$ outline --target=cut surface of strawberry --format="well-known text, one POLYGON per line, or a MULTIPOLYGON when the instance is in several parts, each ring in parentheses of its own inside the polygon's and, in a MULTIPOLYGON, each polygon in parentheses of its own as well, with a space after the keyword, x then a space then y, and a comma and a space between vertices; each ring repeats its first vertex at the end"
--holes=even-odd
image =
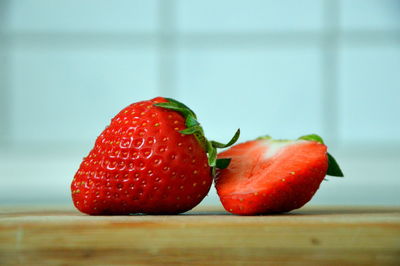
POLYGON ((219 158, 230 157, 231 161, 228 168, 219 170, 215 183, 218 194, 223 205, 227 211, 237 214, 248 215, 285 212, 302 207, 306 203, 312 198, 327 173, 329 164, 327 148, 322 142, 302 139, 294 140, 274 140, 270 138, 263 138, 236 145, 218 155, 219 158))

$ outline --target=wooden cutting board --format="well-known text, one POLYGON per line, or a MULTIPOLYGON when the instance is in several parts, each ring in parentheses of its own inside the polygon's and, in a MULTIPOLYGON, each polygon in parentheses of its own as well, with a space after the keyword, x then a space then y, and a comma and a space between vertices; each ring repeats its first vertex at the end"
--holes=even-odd
POLYGON ((295 265, 400 265, 400 208, 379 207, 306 207, 288 214, 278 215, 240 217, 228 214, 220 208, 214 207, 198 208, 183 215, 169 216, 146 216, 142 215, 124 216, 89 216, 81 214, 70 207, 28 206, 12 207, 0 207, 0 265, 95 265, 118 265, 122 264, 137 265, 151 264, 174 265, 250 265, 295 265))

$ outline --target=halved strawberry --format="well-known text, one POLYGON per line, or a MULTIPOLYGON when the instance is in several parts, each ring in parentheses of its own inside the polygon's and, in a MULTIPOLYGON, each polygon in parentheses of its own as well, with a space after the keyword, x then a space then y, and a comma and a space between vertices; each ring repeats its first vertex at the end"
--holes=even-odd
POLYGON ((344 176, 333 157, 327 153, 327 147, 318 135, 307 135, 295 140, 274 140, 268 136, 236 145, 218 155, 220 159, 228 157, 232 159, 227 169, 219 170, 215 182, 217 192, 225 209, 233 214, 248 215, 287 212, 301 207, 311 199, 319 187, 325 175, 344 176))

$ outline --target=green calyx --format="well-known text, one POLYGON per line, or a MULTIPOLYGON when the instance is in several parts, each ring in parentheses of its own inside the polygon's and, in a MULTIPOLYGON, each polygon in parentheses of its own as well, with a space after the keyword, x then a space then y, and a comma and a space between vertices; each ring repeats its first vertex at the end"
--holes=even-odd
POLYGON ((272 140, 272 137, 268 135, 264 135, 266 136, 261 136, 255 139, 258 140, 272 140))
MULTIPOLYGON (((333 156, 331 154, 327 153, 328 159, 328 164, 327 175, 339 177, 343 177, 344 175, 337 162, 333 156)), ((297 138, 300 140, 314 141, 324 144, 324 142, 322 138, 319 135, 315 134, 309 134, 311 135, 307 135, 297 138)))
POLYGON ((267 140, 275 143, 279 143, 292 142, 292 140, 284 139, 274 139, 270 136, 268 135, 264 135, 266 136, 261 136, 255 139, 258 140, 267 140))
POLYGON ((311 135, 307 135, 299 137, 298 139, 301 140, 314 141, 318 142, 322 144, 324 144, 324 141, 323 140, 319 135, 315 134, 309 134, 311 135))
POLYGON ((214 141, 209 141, 205 136, 203 129, 200 124, 197 120, 196 114, 188 107, 184 104, 178 101, 171 98, 164 98, 169 101, 167 102, 153 104, 156 106, 176 111, 180 113, 184 116, 185 120, 186 129, 180 131, 180 133, 187 135, 194 135, 196 139, 206 152, 208 156, 208 163, 212 170, 213 177, 215 174, 216 168, 221 169, 227 168, 230 162, 231 158, 223 158, 217 159, 217 148, 225 148, 230 146, 234 144, 238 139, 240 135, 240 129, 238 129, 232 138, 229 142, 225 144, 214 141))

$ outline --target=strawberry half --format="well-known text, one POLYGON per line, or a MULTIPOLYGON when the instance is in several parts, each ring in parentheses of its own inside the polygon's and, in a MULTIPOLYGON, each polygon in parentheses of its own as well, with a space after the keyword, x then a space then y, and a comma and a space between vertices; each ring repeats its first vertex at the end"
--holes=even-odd
POLYGON ((273 140, 268 136, 236 145, 218 155, 220 159, 230 157, 231 161, 228 168, 218 171, 215 183, 218 195, 225 209, 232 213, 242 215, 251 215, 286 212, 302 207, 312 198, 326 175, 344 176, 335 160, 327 151, 322 139, 317 135, 307 135, 295 140, 273 140))
POLYGON ((159 214, 174 214, 184 212, 196 206, 207 194, 211 186, 216 166, 221 167, 227 166, 227 160, 217 160, 216 156, 218 147, 226 147, 233 144, 239 138, 239 129, 228 144, 223 144, 207 140, 194 112, 185 105, 173 99, 159 97, 153 99, 132 104, 121 111, 111 120, 111 124, 100 134, 88 156, 84 159, 75 175, 71 185, 73 203, 80 212, 91 214, 125 214, 136 213, 159 214))

